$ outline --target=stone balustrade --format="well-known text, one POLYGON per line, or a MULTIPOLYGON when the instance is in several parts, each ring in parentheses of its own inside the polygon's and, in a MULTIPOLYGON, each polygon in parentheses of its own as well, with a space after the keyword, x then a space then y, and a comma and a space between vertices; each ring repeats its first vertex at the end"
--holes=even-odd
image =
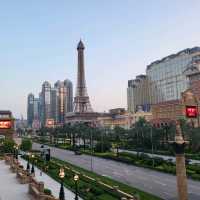
POLYGON ((33 200, 57 200, 54 196, 45 194, 44 191, 44 183, 42 182, 37 182, 37 180, 33 177, 31 177, 31 182, 29 184, 29 194, 31 195, 32 199, 33 200))
POLYGON ((16 174, 17 179, 18 179, 21 184, 26 184, 30 183, 31 179, 31 177, 29 173, 25 170, 22 168, 23 169, 19 169, 16 174))
POLYGON ((9 165, 13 162, 13 158, 11 154, 5 154, 4 159, 6 164, 9 165))

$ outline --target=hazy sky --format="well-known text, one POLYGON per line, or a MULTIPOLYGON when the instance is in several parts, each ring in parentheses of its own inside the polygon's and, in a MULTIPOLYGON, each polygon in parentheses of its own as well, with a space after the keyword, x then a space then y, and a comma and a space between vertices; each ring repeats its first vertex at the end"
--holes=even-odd
POLYGON ((77 58, 76 45, 81 37, 84 42, 86 47, 85 52, 87 86, 93 108, 98 111, 102 111, 117 107, 126 107, 126 92, 128 79, 132 79, 137 75, 145 72, 146 65, 155 60, 188 47, 200 46, 200 1, 198 0, 16 0, 0 0, 0 87, 1 91, 0 100, 0 109, 10 109, 17 118, 22 114, 26 117, 27 97, 27 93, 33 92, 36 96, 41 89, 41 85, 44 80, 49 80, 52 84, 58 79, 62 80, 67 78, 72 80, 75 87, 76 83, 77 63, 77 58))

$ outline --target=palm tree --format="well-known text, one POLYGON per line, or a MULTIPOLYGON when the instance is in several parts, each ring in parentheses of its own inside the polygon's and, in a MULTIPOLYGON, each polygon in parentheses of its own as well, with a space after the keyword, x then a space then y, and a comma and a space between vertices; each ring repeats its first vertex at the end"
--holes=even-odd
POLYGON ((119 157, 119 148, 121 144, 122 140, 120 139, 122 139, 125 132, 125 129, 121 127, 117 126, 114 128, 114 135, 115 133, 114 138, 114 142, 116 143, 117 157, 119 157))

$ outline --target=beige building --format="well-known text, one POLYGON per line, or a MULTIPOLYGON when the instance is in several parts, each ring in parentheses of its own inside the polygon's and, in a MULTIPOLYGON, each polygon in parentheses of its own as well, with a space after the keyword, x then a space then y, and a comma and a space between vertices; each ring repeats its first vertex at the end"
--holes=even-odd
POLYGON ((129 113, 124 109, 120 108, 116 108, 118 109, 113 109, 108 112, 110 113, 105 113, 101 116, 97 118, 98 124, 101 127, 112 129, 113 129, 117 126, 121 127, 125 129, 129 129, 133 123, 133 115, 129 113))
POLYGON ((128 82, 127 94, 127 98, 128 112, 133 113, 137 112, 140 109, 147 112, 150 111, 150 105, 154 103, 156 103, 156 97, 158 92, 157 90, 149 79, 146 75, 138 75, 140 76, 136 76, 136 79, 130 80, 128 82))
POLYGON ((150 122, 153 118, 152 112, 145 112, 141 110, 133 114, 133 123, 137 122, 140 118, 144 118, 147 122, 150 122))
POLYGON ((196 126, 200 125, 199 124, 199 115, 198 113, 197 118, 186 118, 186 110, 186 106, 196 106, 199 111, 200 109, 199 102, 195 95, 194 94, 191 89, 189 89, 182 93, 181 94, 181 99, 179 100, 173 100, 160 103, 152 105, 151 107, 152 109, 152 115, 153 119, 152 121, 154 124, 159 123, 167 122, 171 121, 175 121, 181 118, 185 118, 188 120, 187 121, 192 123, 196 126))

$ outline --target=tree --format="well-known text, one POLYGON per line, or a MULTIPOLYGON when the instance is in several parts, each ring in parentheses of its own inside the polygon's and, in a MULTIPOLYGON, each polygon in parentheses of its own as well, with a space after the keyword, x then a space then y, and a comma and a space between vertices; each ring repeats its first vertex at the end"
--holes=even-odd
POLYGON ((32 141, 31 140, 26 138, 27 139, 23 139, 21 144, 20 149, 23 151, 30 151, 32 148, 32 141))
POLYGON ((121 127, 117 126, 114 128, 114 135, 115 133, 114 137, 114 141, 116 145, 117 153, 117 158, 119 155, 119 148, 121 143, 121 139, 123 136, 125 132, 125 129, 121 127))
POLYGON ((14 149, 15 142, 13 141, 15 140, 9 139, 5 139, 3 143, 3 152, 6 153, 13 153, 14 149))
POLYGON ((102 142, 98 142, 95 147, 95 152, 101 152, 101 153, 105 152, 110 151, 111 147, 111 143, 108 141, 104 141, 102 142))

